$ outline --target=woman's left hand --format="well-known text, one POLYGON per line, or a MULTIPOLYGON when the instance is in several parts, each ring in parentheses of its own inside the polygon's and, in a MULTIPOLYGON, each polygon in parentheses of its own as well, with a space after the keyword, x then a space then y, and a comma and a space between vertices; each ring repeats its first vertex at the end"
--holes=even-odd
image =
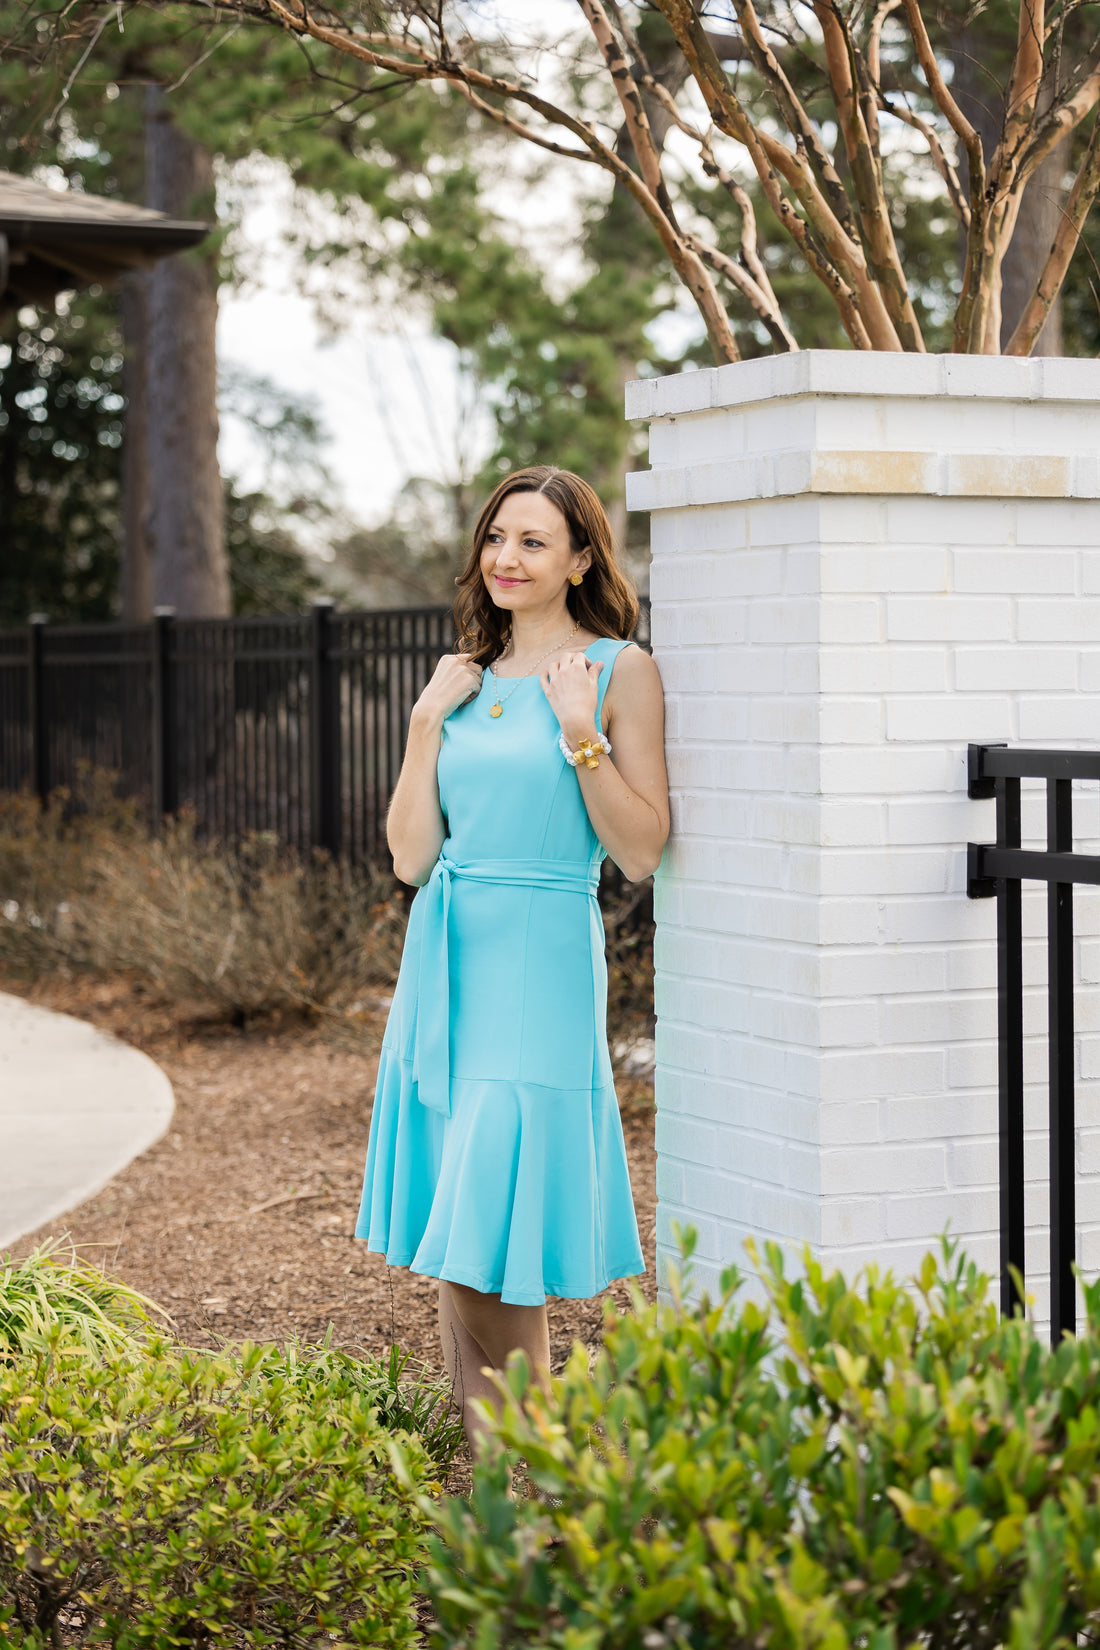
POLYGON ((568 741, 573 744, 590 735, 596 727, 598 696, 598 677, 603 668, 603 661, 589 661, 583 653, 574 653, 563 659, 552 661, 540 675, 542 689, 568 741))

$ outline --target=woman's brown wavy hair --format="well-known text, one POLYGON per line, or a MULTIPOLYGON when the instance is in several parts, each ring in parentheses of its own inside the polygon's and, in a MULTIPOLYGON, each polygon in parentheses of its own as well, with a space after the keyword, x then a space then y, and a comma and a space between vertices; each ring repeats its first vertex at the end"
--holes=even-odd
POLYGON ((580 586, 567 585, 566 604, 571 617, 599 636, 629 639, 639 616, 635 591, 616 562, 610 525, 602 504, 591 486, 576 474, 550 466, 532 466, 512 473, 499 483, 478 517, 467 563, 456 581, 458 592, 454 607, 457 652, 469 653, 478 665, 491 664, 502 652, 510 633, 511 615, 494 604, 481 576, 480 559, 489 529, 503 500, 514 493, 542 493, 560 510, 568 525, 571 550, 591 549, 592 561, 580 586))

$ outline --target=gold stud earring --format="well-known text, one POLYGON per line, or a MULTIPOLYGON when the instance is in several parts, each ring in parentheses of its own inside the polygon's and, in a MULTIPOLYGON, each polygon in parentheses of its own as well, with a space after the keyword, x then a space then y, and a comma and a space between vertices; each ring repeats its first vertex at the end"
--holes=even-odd
POLYGON ((583 581, 583 573, 575 572, 569 575, 569 582, 575 586, 579 586, 583 581))

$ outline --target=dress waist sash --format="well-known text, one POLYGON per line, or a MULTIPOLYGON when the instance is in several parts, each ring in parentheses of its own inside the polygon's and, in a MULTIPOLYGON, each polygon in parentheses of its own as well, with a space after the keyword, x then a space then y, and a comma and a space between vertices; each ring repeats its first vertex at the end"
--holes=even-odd
POLYGON ((526 859, 481 860, 458 862, 441 853, 423 890, 426 906, 422 928, 415 1031, 413 1074, 421 1103, 447 1116, 451 1114, 450 1079, 449 918, 452 879, 540 888, 595 898, 599 881, 599 868, 587 862, 526 859))

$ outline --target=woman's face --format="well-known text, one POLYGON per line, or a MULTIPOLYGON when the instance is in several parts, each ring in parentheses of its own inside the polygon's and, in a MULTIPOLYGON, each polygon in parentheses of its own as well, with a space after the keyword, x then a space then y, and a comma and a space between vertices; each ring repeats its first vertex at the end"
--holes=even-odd
POLYGON ((542 493, 512 493, 502 501, 490 525, 480 556, 481 574, 494 604, 510 611, 530 611, 563 602, 568 574, 586 569, 592 563, 590 550, 571 551, 568 526, 563 513, 542 493))

